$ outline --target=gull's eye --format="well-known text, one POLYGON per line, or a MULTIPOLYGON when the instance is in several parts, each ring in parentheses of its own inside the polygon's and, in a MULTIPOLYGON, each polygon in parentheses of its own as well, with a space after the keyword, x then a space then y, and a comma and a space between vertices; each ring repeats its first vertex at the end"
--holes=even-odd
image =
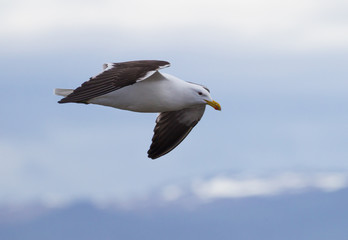
POLYGON ((198 92, 199 95, 202 95, 202 92, 198 92))

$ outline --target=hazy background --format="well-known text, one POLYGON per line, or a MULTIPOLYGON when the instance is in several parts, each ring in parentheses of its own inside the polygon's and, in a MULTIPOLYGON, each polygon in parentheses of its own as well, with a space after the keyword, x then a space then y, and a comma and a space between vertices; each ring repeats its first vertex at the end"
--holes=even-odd
MULTIPOLYGON (((99 208, 115 204, 122 209, 135 207, 145 202, 181 202, 187 196, 194 196, 189 206, 221 199, 247 199, 259 196, 273 197, 285 194, 283 199, 298 194, 304 194, 314 189, 325 195, 347 190, 348 182, 348 97, 347 93, 348 83, 348 2, 344 0, 294 0, 272 1, 241 0, 227 1, 124 1, 7 0, 1 1, 0 16, 0 66, 1 70, 0 93, 0 204, 6 211, 1 216, 6 219, 36 211, 33 205, 52 209, 68 207, 72 204, 86 201, 99 208), (157 59, 171 61, 171 67, 164 70, 185 80, 200 83, 208 86, 214 99, 222 105, 221 113, 209 107, 202 120, 182 144, 169 154, 154 161, 148 159, 146 153, 151 142, 156 114, 141 114, 97 106, 76 104, 57 104, 59 97, 53 95, 53 88, 74 88, 101 71, 103 63, 133 60, 138 59, 157 59)), ((346 205, 337 205, 331 198, 322 206, 331 207, 343 207, 347 213, 346 205)), ((294 202, 292 214, 300 217, 302 212, 294 202)), ((331 219, 343 224, 345 219, 333 214, 331 219)), ((337 227, 339 233, 346 231, 337 227)), ((309 199, 305 204, 312 206, 309 199)))

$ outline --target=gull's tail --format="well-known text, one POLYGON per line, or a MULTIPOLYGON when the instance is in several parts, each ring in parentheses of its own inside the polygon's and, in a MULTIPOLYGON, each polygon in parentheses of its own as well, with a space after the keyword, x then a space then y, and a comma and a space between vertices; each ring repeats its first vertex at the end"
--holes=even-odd
POLYGON ((73 92, 73 89, 63 89, 58 88, 54 89, 54 94, 61 96, 62 96, 66 97, 67 96, 73 92))

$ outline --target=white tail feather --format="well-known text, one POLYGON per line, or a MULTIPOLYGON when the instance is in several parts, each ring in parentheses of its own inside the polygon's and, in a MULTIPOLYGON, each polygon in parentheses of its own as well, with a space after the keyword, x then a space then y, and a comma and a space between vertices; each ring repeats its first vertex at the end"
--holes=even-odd
POLYGON ((61 96, 65 96, 63 97, 67 96, 73 92, 73 89, 64 89, 56 88, 54 91, 55 94, 61 96))

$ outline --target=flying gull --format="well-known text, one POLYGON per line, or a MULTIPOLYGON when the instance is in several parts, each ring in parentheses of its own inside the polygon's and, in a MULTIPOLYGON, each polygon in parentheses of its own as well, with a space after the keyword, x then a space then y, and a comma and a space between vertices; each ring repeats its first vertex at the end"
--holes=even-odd
POLYGON ((65 96, 57 103, 67 103, 71 102, 75 103, 94 104, 108 106, 120 109, 138 112, 154 112, 159 113, 157 118, 151 145, 148 151, 148 157, 154 159, 162 156, 174 149, 177 145, 181 143, 199 121, 203 115, 207 104, 217 110, 221 110, 220 104, 212 100, 208 88, 194 83, 184 81, 171 75, 159 72, 159 70, 170 66, 170 62, 153 60, 142 60, 138 61, 134 61, 115 63, 108 63, 103 65, 103 72, 91 78, 76 89, 55 89, 55 95, 65 96))

